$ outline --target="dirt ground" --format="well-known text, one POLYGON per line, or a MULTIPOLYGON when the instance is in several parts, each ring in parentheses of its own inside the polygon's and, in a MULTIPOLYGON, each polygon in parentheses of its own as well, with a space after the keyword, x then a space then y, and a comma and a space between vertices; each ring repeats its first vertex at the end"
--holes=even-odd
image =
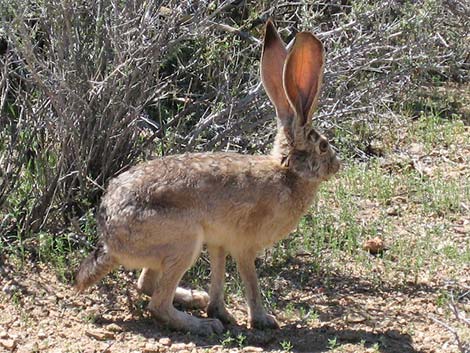
MULTIPOLYGON (((144 309, 147 299, 137 293, 134 285, 135 281, 131 273, 121 271, 85 294, 77 295, 72 288, 59 281, 54 273, 42 267, 24 267, 21 271, 5 265, 2 270, 0 300, 0 350, 16 352, 254 352, 270 351, 321 352, 331 351, 352 352, 458 352, 452 336, 444 327, 431 319, 443 316, 445 310, 437 305, 442 288, 422 285, 412 285, 405 288, 379 288, 353 277, 335 279, 328 284, 328 290, 323 286, 321 278, 310 278, 301 290, 297 287, 295 277, 279 275, 276 291, 278 307, 282 307, 289 302, 306 312, 313 307, 319 316, 313 321, 294 315, 283 314, 283 310, 274 310, 282 329, 264 331, 247 329, 245 302, 239 297, 231 298, 230 310, 235 314, 238 324, 226 328, 231 332, 220 337, 203 337, 171 331, 153 320, 144 309)), ((304 265, 305 257, 298 257, 287 264, 286 275, 304 265)), ((203 312, 197 311, 194 315, 204 316, 203 312)), ((461 278, 470 278, 467 274, 461 278)))

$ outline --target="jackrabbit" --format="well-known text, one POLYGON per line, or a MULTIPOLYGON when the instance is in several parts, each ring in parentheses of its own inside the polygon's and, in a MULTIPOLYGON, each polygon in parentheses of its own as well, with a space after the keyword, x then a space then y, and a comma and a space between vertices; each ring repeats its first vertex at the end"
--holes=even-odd
POLYGON ((169 156, 146 162, 134 167, 111 181, 99 209, 97 218, 101 238, 97 249, 82 263, 76 276, 76 287, 80 292, 98 281, 118 265, 143 269, 138 282, 138 289, 152 297, 148 307, 156 318, 173 328, 200 334, 222 333, 223 323, 233 323, 234 319, 225 307, 223 293, 226 254, 230 254, 237 264, 246 292, 251 328, 278 328, 278 322, 263 308, 255 267, 255 258, 258 252, 285 237, 294 229, 312 201, 320 183, 339 171, 340 163, 326 138, 312 128, 312 117, 322 81, 324 61, 324 50, 320 41, 311 33, 303 32, 297 34, 291 47, 288 51, 271 21, 267 21, 261 61, 261 76, 263 85, 276 110, 278 129, 273 149, 270 155, 252 156, 230 153, 198 153, 169 156), (185 290, 177 287, 183 275, 196 259, 205 243, 211 262, 211 281, 209 293, 185 290), (195 317, 174 308, 173 301, 194 306, 207 307, 208 319, 195 317))

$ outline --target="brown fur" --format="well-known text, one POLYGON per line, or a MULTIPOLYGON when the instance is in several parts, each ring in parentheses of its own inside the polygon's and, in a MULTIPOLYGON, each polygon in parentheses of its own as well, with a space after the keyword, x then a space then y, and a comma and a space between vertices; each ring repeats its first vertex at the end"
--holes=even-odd
POLYGON ((75 278, 76 282, 76 289, 80 292, 84 290, 88 287, 97 282, 101 279, 118 265, 118 264, 114 259, 110 257, 103 244, 101 242, 94 251, 82 262, 75 278))
POLYGON ((321 182, 337 172, 339 164, 335 154, 324 137, 311 128, 311 113, 317 97, 323 70, 323 49, 320 42, 311 34, 304 32, 289 54, 269 21, 266 38, 270 42, 264 46, 262 64, 263 82, 278 112, 278 134, 272 154, 265 156, 250 156, 231 153, 199 153, 170 156, 140 164, 111 181, 98 212, 98 223, 103 245, 82 263, 76 278, 77 288, 84 289, 97 281, 118 264, 131 268, 144 268, 137 287, 152 297, 149 307, 156 317, 175 328, 203 334, 220 333, 223 327, 219 319, 225 323, 235 321, 224 307, 223 282, 226 253, 235 259, 246 290, 251 325, 255 327, 277 327, 276 319, 264 311, 258 286, 254 261, 257 253, 288 235, 295 227, 311 203, 321 182), (203 244, 207 245, 211 261, 211 280, 210 297, 177 288, 178 282, 200 253, 203 244), (173 300, 187 303, 196 302, 198 307, 207 305, 208 314, 218 319, 199 319, 176 310, 172 304, 173 300), (295 73, 295 80, 289 79, 288 87, 302 87, 306 92, 293 92, 294 88, 285 88, 286 71, 295 73), (309 78, 302 74, 303 58, 307 58, 309 78), (283 77, 265 78, 281 74, 280 66, 287 66, 283 77), (287 106, 288 98, 297 97, 298 103, 292 102, 287 106))

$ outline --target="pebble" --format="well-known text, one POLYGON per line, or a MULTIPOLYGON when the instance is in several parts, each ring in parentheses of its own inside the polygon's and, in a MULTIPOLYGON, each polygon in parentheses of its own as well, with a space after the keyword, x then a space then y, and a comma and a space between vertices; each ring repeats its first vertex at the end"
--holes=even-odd
POLYGON ((350 323, 361 323, 367 320, 367 318, 360 314, 356 313, 351 313, 346 315, 346 321, 350 323))
POLYGON ((242 351, 245 352, 263 352, 263 348, 259 347, 251 346, 248 346, 244 347, 242 351))
POLYGON ((163 345, 164 346, 170 346, 172 343, 171 339, 167 337, 165 337, 160 339, 159 340, 159 344, 163 345))
POLYGON ((115 337, 115 336, 112 332, 101 330, 88 330, 84 333, 88 336, 94 338, 98 340, 103 341, 116 338, 115 337))
POLYGON ((3 286, 2 291, 7 294, 12 294, 18 290, 18 287, 16 285, 12 284, 5 284, 7 285, 3 286))
POLYGON ((88 347, 82 352, 85 353, 96 353, 96 350, 93 348, 88 347))
POLYGON ((112 332, 121 332, 123 331, 122 327, 114 323, 108 325, 107 324, 106 329, 112 332))
POLYGON ((0 346, 8 350, 12 351, 16 348, 17 342, 16 340, 10 339, 1 339, 0 342, 0 346))
POLYGON ((156 344, 147 343, 144 347, 142 351, 144 353, 156 353, 160 352, 160 347, 156 344))
POLYGON ((171 345, 170 349, 173 351, 180 352, 185 349, 189 347, 188 346, 186 343, 175 343, 171 345))

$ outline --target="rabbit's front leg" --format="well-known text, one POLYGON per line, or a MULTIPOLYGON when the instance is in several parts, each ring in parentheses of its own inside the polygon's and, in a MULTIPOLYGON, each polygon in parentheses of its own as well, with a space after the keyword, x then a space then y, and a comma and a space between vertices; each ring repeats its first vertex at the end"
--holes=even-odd
POLYGON ((211 279, 209 295, 210 299, 207 309, 207 313, 209 317, 218 318, 225 324, 236 324, 236 321, 233 316, 229 313, 225 307, 224 296, 224 280, 226 260, 226 252, 222 247, 214 246, 208 246, 208 250, 210 258, 211 270, 211 279))
POLYGON ((262 299, 258 283, 255 264, 256 253, 252 253, 251 251, 243 251, 239 254, 237 254, 236 258, 238 269, 245 287, 245 290, 248 303, 250 324, 252 328, 279 328, 279 325, 274 316, 267 314, 262 303, 262 299))

